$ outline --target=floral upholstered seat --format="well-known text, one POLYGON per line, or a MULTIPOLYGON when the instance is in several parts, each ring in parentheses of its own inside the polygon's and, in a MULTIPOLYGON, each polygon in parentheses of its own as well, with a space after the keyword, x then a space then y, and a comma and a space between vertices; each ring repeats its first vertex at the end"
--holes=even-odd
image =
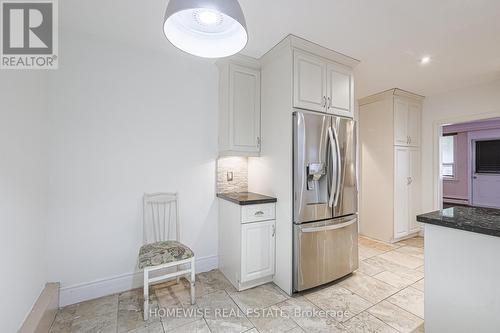
POLYGON ((193 251, 188 247, 177 241, 162 241, 144 245, 140 248, 138 265, 139 269, 143 269, 147 267, 160 265, 176 261, 180 261, 194 257, 193 251))

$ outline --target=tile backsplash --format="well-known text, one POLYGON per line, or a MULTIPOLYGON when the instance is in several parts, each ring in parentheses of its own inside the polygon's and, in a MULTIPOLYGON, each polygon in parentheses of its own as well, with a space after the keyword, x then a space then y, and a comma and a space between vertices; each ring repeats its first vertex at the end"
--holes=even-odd
POLYGON ((217 193, 238 192, 248 192, 248 157, 222 157, 217 160, 217 193), (233 180, 228 182, 227 176, 228 172, 233 172, 233 180))

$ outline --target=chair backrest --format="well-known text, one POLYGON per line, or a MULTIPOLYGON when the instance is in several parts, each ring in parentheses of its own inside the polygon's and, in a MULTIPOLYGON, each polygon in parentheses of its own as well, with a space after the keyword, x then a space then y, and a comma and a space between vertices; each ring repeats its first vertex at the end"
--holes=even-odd
POLYGON ((174 240, 179 241, 180 236, 179 223, 178 193, 154 193, 152 194, 144 194, 143 201, 143 238, 144 244, 161 241, 174 240))

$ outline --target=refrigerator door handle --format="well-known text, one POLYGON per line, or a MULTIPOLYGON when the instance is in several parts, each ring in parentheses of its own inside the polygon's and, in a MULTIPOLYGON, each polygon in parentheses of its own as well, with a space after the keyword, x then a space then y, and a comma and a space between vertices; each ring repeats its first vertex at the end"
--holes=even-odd
MULTIPOLYGON (((328 135, 330 142, 330 146, 332 158, 336 155, 336 151, 334 149, 334 138, 333 134, 332 127, 329 127, 328 130, 328 135)), ((334 199, 336 195, 334 192, 335 188, 334 185, 333 178, 332 176, 330 187, 329 203, 328 203, 331 208, 334 202, 334 199)), ((337 154, 337 158, 338 160, 338 156, 337 154)), ((330 164, 329 167, 330 168, 331 168, 330 164)))
POLYGON ((338 224, 335 224, 318 227, 307 227, 301 228, 300 232, 305 233, 318 232, 332 230, 340 229, 351 225, 357 222, 357 221, 356 217, 350 221, 338 224))
POLYGON ((342 165, 340 150, 340 146, 339 144, 337 131, 335 127, 332 127, 333 131, 333 135, 335 140, 335 144, 337 156, 337 174, 336 189, 334 202, 334 206, 337 206, 340 194, 341 181, 342 169, 341 171, 342 165))

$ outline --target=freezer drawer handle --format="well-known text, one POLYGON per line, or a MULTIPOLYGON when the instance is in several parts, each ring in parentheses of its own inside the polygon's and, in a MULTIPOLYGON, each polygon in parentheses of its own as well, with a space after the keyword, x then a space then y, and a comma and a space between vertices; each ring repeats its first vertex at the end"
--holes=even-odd
POLYGON ((324 231, 340 229, 351 225, 355 223, 357 220, 358 219, 353 219, 353 220, 343 223, 326 226, 320 227, 307 228, 301 229, 302 234, 303 233, 307 233, 324 231))

